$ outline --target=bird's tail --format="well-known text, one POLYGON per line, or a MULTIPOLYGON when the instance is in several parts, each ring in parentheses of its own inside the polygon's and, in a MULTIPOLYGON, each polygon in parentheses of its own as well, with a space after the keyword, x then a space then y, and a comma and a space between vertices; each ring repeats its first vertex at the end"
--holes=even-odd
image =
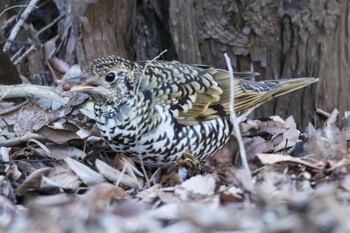
MULTIPOLYGON (((307 77, 303 78, 285 79, 273 81, 271 82, 277 82, 280 86, 280 88, 277 88, 276 93, 272 95, 274 96, 273 97, 283 96, 282 95, 289 93, 307 86, 318 81, 320 79, 316 78, 310 77, 307 77)), ((266 82, 270 82, 272 81, 268 81, 266 82)))
POLYGON ((234 90, 230 90, 230 79, 227 71, 218 69, 208 69, 207 71, 212 74, 222 89, 219 102, 215 103, 220 105, 226 113, 230 113, 231 109, 231 104, 230 97, 232 92, 234 92, 234 110, 237 116, 246 115, 257 107, 275 98, 296 90, 300 89, 318 81, 318 78, 311 77, 295 78, 291 79, 269 80, 260 81, 256 82, 245 79, 245 77, 256 76, 256 73, 247 72, 241 73, 235 73, 234 84, 234 90))
POLYGON ((284 95, 288 93, 307 86, 318 81, 320 79, 310 77, 304 78, 285 79, 277 80, 269 80, 257 82, 246 80, 240 79, 236 79, 235 82, 237 82, 235 86, 235 111, 237 115, 246 115, 254 109, 262 104, 272 100, 273 98, 284 95))

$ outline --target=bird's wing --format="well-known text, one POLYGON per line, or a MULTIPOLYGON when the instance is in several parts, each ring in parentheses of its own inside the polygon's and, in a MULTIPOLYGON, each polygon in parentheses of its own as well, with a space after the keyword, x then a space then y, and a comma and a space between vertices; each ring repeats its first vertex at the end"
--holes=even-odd
MULTIPOLYGON (((153 94, 153 100, 162 105, 169 105, 179 123, 188 125, 195 124, 199 121, 212 119, 230 114, 230 79, 227 71, 209 67, 186 65, 178 62, 157 61, 148 63, 139 63, 142 69, 146 66, 141 89, 148 91, 153 94)), ((234 96, 235 94, 234 110, 237 115, 241 115, 254 108, 276 97, 301 88, 318 81, 318 78, 300 78, 283 80, 271 80, 256 82, 235 77, 234 80, 234 96)))
POLYGON ((225 108, 222 103, 230 99, 223 99, 226 95, 223 90, 223 88, 220 84, 220 80, 216 80, 214 76, 206 69, 177 62, 156 61, 148 63, 146 62, 138 63, 141 68, 145 67, 143 80, 141 86, 141 90, 150 91, 155 102, 164 106, 170 106, 170 108, 173 112, 179 123, 188 125, 195 124, 200 120, 207 120, 227 115, 230 107, 225 102, 225 108))

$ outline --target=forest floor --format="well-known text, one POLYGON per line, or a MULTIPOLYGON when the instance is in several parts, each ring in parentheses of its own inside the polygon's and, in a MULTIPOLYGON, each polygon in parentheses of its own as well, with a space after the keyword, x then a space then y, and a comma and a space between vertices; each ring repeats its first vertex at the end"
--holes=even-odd
POLYGON ((63 77, 71 77, 80 73, 80 66, 74 63, 74 39, 65 29, 58 37, 56 24, 62 16, 62 12, 48 22, 41 22, 39 29, 34 27, 39 22, 23 21, 22 29, 16 32, 17 17, 24 11, 19 11, 18 15, 0 15, 1 35, 6 39, 14 32, 17 43, 7 39, 2 48, 8 47, 7 53, 0 52, 0 232, 350 232, 348 217, 350 213, 350 119, 348 115, 341 117, 336 109, 330 114, 317 110, 325 118, 321 127, 316 128, 310 123, 302 133, 291 116, 286 119, 276 116, 260 119, 245 119, 240 125, 250 171, 240 169, 241 163, 235 140, 231 140, 228 146, 203 163, 204 170, 183 180, 182 173, 191 169, 184 165, 171 172, 161 169, 143 171, 139 166, 129 159, 111 151, 97 129, 91 109, 92 103, 86 95, 63 92, 60 84, 63 77))

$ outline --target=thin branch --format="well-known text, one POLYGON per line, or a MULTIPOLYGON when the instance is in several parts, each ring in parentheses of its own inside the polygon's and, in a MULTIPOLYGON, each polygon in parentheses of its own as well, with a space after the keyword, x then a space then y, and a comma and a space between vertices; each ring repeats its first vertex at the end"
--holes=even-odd
POLYGON ((22 26, 29 15, 36 7, 36 5, 39 0, 31 0, 27 7, 26 8, 22 13, 19 19, 13 28, 8 38, 8 42, 7 40, 3 48, 3 52, 5 52, 9 50, 11 46, 12 43, 10 41, 14 40, 16 37, 21 27, 22 26))
POLYGON ((316 114, 318 114, 324 117, 328 118, 332 115, 331 114, 321 109, 316 107, 315 110, 316 114))
POLYGON ((32 139, 36 139, 40 141, 49 141, 46 138, 38 134, 27 132, 25 135, 9 139, 6 139, 0 138, 0 146, 3 147, 11 147, 19 145, 23 143, 25 143, 32 139))
POLYGON ((56 23, 62 18, 66 15, 64 14, 62 14, 60 15, 51 22, 44 27, 39 30, 35 35, 35 36, 39 36, 41 33, 45 31, 51 27, 56 23))
POLYGON ((21 54, 25 47, 26 46, 22 46, 11 58, 11 62, 12 61, 16 58, 21 54))
POLYGON ((15 62, 14 60, 14 65, 15 65, 19 64, 22 60, 23 59, 32 51, 35 49, 35 45, 32 45, 29 49, 24 52, 15 62))
POLYGON ((234 107, 234 78, 233 71, 230 58, 229 58, 227 54, 225 53, 224 55, 227 67, 229 72, 230 80, 230 118, 235 130, 235 135, 237 139, 239 144, 240 154, 242 162, 243 167, 247 174, 249 174, 251 178, 251 174, 247 160, 246 153, 243 141, 239 127, 239 121, 237 118, 234 107))
MULTIPOLYGON (((19 8, 24 7, 22 8, 27 7, 29 7, 29 5, 15 5, 10 7, 9 7, 4 10, 0 13, 0 17, 7 11, 15 8, 19 8)), ((37 9, 39 7, 33 6, 31 6, 37 9)))
POLYGON ((21 97, 36 97, 54 100, 59 102, 63 104, 67 104, 70 98, 62 96, 56 91, 54 87, 50 87, 37 85, 27 84, 22 84, 20 85, 0 85, 0 101, 3 99, 21 97))
MULTIPOLYGON (((13 16, 11 17, 4 22, 2 26, 1 24, 1 28, 0 31, 2 31, 6 29, 9 25, 13 23, 13 21, 17 20, 16 19, 16 16, 13 16)), ((1 18, 1 14, 0 16, 1 18)))

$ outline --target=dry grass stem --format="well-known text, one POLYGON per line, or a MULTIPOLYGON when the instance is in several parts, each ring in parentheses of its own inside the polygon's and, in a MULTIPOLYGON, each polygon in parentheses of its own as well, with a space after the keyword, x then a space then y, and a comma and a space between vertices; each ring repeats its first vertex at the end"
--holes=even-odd
POLYGON ((247 160, 246 152, 245 149, 243 141, 239 127, 239 123, 240 123, 235 112, 234 105, 234 80, 233 69, 231 64, 231 60, 226 53, 224 55, 230 78, 230 113, 231 111, 230 118, 232 123, 234 127, 235 135, 238 141, 239 145, 240 154, 242 162, 243 167, 247 174, 251 175, 251 174, 247 160))

